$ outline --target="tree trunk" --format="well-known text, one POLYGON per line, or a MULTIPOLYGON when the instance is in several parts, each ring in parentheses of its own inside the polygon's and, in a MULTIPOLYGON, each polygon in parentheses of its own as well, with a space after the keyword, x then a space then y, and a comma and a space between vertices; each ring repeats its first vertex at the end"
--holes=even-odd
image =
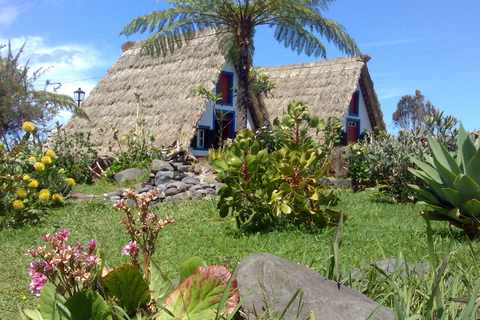
POLYGON ((249 48, 251 41, 250 41, 252 33, 248 28, 242 27, 235 35, 238 47, 236 69, 238 77, 237 106, 237 113, 236 117, 237 121, 237 130, 247 128, 247 113, 249 102, 249 77, 250 65, 249 48))

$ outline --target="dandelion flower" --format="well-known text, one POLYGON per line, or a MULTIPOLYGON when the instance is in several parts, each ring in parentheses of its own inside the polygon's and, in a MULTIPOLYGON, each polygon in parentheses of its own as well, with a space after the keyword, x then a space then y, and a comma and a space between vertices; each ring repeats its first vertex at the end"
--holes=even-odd
POLYGON ((66 179, 66 181, 67 185, 71 186, 75 186, 76 184, 75 180, 73 178, 70 178, 66 179))
POLYGON ((54 159, 56 156, 55 152, 52 150, 48 150, 45 154, 45 155, 51 157, 49 158, 54 159))
POLYGON ((24 176, 23 179, 25 181, 29 181, 31 179, 29 175, 28 174, 24 176))
POLYGON ((25 206, 22 200, 16 200, 13 202, 13 206, 14 210, 19 211, 25 208, 25 206))
POLYGON ((31 122, 25 122, 22 126, 23 130, 27 131, 25 132, 30 132, 36 129, 35 125, 31 122))
POLYGON ((35 162, 34 168, 38 171, 44 171, 45 169, 45 164, 42 162, 37 162, 36 164, 35 162))
POLYGON ((48 189, 42 189, 39 194, 39 200, 43 201, 47 201, 50 200, 51 193, 50 192, 48 189))
POLYGON ((33 163, 36 162, 36 158, 34 157, 30 157, 28 161, 33 163))
POLYGON ((39 184, 37 180, 36 179, 32 179, 28 185, 28 187, 33 188, 37 188, 39 184))
POLYGON ((57 202, 61 202, 63 200, 63 196, 59 193, 54 193, 52 196, 52 201, 57 202))
POLYGON ((18 189, 17 191, 17 195, 19 199, 25 199, 27 196, 27 191, 23 189, 18 189))
POLYGON ((52 158, 49 156, 44 156, 43 158, 42 156, 41 162, 46 165, 50 165, 52 162, 52 158))

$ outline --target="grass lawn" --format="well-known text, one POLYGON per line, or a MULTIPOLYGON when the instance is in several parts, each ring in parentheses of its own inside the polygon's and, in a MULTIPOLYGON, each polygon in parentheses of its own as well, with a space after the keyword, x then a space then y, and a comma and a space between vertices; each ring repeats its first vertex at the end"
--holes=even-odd
MULTIPOLYGON (((220 264, 228 263, 231 267, 243 258, 251 254, 265 252, 274 254, 283 258, 309 266, 324 274, 327 265, 325 261, 330 255, 335 229, 303 230, 289 228, 267 233, 245 234, 239 232, 230 217, 223 219, 218 216, 214 201, 198 201, 159 205, 155 207, 160 213, 174 216, 179 224, 169 225, 163 230, 157 245, 156 259, 171 279, 177 277, 179 264, 192 256, 199 256, 209 264, 220 264)), ((119 221, 124 213, 101 201, 92 201, 81 204, 72 203, 54 211, 40 225, 0 231, 0 319, 17 319, 18 307, 36 304, 36 297, 29 292, 30 277, 27 272, 31 258, 25 255, 29 248, 43 244, 41 238, 44 234, 58 232, 65 228, 72 232, 69 241, 78 241, 85 244, 93 237, 100 244, 109 266, 114 267, 129 263, 129 259, 121 254, 121 249, 130 241, 119 221)), ((413 263, 428 262, 426 224, 418 214, 422 207, 409 204, 391 204, 373 190, 355 194, 349 191, 338 191, 342 200, 338 207, 345 209, 347 214, 341 247, 341 264, 344 271, 387 258, 395 258, 400 250, 407 261, 413 263)), ((460 231, 451 232, 446 223, 433 223, 436 251, 442 253, 457 251, 456 259, 469 259, 471 251, 460 231)), ((473 243, 474 255, 479 249, 478 243, 473 243)), ((80 186, 80 191, 86 191, 80 186)))

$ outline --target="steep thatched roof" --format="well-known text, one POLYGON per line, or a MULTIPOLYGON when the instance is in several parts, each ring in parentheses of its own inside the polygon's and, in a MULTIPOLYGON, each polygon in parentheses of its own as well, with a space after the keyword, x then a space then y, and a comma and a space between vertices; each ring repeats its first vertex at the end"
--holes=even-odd
POLYGON ((113 136, 112 129, 102 133, 101 129, 107 129, 109 124, 115 125, 122 136, 135 128, 138 118, 145 119, 151 134, 155 134, 159 139, 157 143, 158 147, 170 146, 178 142, 180 146, 188 147, 197 127, 198 122, 206 108, 207 100, 190 92, 201 85, 213 92, 220 73, 226 62, 218 47, 218 41, 212 29, 200 32, 191 42, 165 57, 152 57, 140 54, 140 49, 144 41, 128 42, 122 45, 123 54, 105 76, 91 92, 87 99, 81 104, 92 122, 76 117, 72 118, 65 128, 68 132, 92 132, 95 141, 101 154, 108 154, 108 142, 113 136), (137 117, 139 103, 135 97, 135 93, 141 94, 143 104, 150 107, 140 111, 141 115, 137 117))
POLYGON ((270 74, 270 80, 276 84, 276 88, 272 92, 273 96, 264 100, 271 120, 282 116, 286 111, 288 105, 295 101, 301 101, 305 102, 311 113, 317 115, 320 119, 334 116, 343 119, 348 109, 349 104, 359 82, 364 97, 372 127, 378 126, 380 130, 385 130, 385 125, 379 103, 366 64, 371 57, 364 55, 349 57, 344 57, 308 63, 264 67, 264 72, 270 74))

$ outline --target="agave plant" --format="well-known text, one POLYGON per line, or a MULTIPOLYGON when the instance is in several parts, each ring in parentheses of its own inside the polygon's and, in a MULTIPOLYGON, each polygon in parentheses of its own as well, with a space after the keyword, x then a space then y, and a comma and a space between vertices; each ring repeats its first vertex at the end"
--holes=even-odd
POLYGON ((461 124, 457 138, 457 144, 458 148, 456 156, 448 152, 445 147, 431 137, 427 137, 433 156, 426 156, 426 163, 412 157, 413 162, 421 169, 408 169, 415 175, 425 182, 427 186, 408 185, 416 191, 421 204, 425 204, 429 209, 423 214, 432 220, 448 221, 453 225, 462 229, 469 235, 476 236, 480 234, 480 150, 480 138, 475 145, 466 129, 461 124))

